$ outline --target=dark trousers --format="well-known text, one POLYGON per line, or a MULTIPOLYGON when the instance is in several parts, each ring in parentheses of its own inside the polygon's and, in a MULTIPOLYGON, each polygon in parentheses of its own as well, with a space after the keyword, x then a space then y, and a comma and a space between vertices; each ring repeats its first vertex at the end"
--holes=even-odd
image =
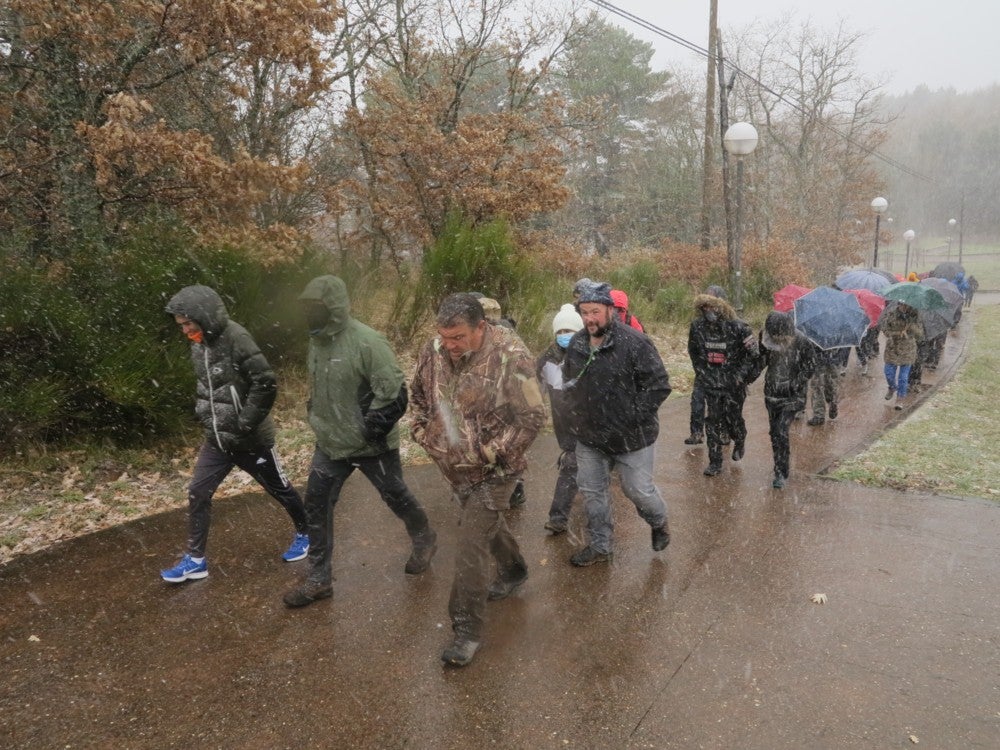
POLYGON ((563 524, 567 522, 571 509, 573 501, 578 491, 577 476, 577 463, 575 451, 563 451, 560 456, 558 462, 558 474, 553 499, 549 511, 549 520, 555 523, 563 524))
POLYGON ((720 464, 723 441, 728 437, 734 441, 735 446, 743 446, 747 433, 743 412, 743 408, 747 392, 745 387, 739 387, 732 390, 705 389, 703 393, 707 407, 706 434, 710 464, 720 464))
POLYGON ((705 390, 696 378, 692 387, 691 400, 690 434, 696 436, 700 436, 704 433, 704 428, 706 408, 706 395, 705 390))
POLYGON ((188 551, 191 556, 198 558, 205 556, 211 516, 212 499, 218 487, 235 466, 247 473, 272 497, 281 504, 293 521, 297 533, 306 533, 308 528, 305 509, 298 493, 286 478, 275 450, 270 446, 262 446, 248 452, 241 452, 231 456, 223 452, 213 444, 206 441, 200 448, 188 493, 189 507, 189 528, 188 551))
POLYGON ((877 358, 880 350, 879 341, 879 330, 876 326, 867 331, 856 350, 858 361, 863 365, 877 358))
POLYGON ((391 450, 376 456, 333 460, 317 447, 314 452, 308 480, 305 501, 310 541, 309 560, 311 567, 308 579, 327 584, 332 580, 331 563, 334 544, 333 527, 334 508, 339 499, 343 484, 355 469, 359 469, 375 488, 389 509, 404 522, 407 531, 413 542, 419 542, 429 530, 428 517, 403 480, 399 449, 391 450))
POLYGON ((774 468, 774 473, 786 478, 789 476, 790 458, 790 444, 789 431, 796 414, 804 407, 804 403, 775 400, 764 398, 769 420, 769 432, 773 456, 774 468))
POLYGON ((461 509, 457 541, 455 574, 449 602, 449 612, 454 633, 480 641, 489 585, 493 574, 494 562, 497 576, 506 581, 521 580, 527 574, 527 567, 516 540, 505 523, 504 510, 492 510, 496 507, 504 508, 515 484, 515 480, 495 480, 480 483, 470 488, 455 492, 461 509))

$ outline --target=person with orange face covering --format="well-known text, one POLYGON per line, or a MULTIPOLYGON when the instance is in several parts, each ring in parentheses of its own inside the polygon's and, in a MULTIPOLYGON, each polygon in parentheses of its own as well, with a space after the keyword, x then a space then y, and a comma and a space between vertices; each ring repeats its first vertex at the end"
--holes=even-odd
POLYGON ((166 310, 191 342, 191 357, 198 383, 196 412, 205 430, 205 439, 197 458, 188 492, 189 510, 189 534, 187 552, 175 567, 161 571, 162 580, 175 584, 208 576, 206 552, 213 494, 235 466, 251 475, 288 513, 296 530, 292 543, 281 558, 290 562, 306 558, 309 545, 307 518, 302 499, 285 475, 274 447, 275 429, 270 413, 277 394, 277 385, 273 370, 248 331, 229 317, 224 302, 215 290, 201 284, 183 288, 168 303, 166 310))

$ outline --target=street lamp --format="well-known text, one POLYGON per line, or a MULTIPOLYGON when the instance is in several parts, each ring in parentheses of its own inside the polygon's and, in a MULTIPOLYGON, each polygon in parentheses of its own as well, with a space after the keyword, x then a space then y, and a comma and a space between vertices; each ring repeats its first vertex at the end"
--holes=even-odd
POLYGON ((952 233, 957 223, 956 219, 952 218, 948 220, 949 233, 948 238, 948 254, 947 258, 950 262, 951 251, 952 237, 952 233))
POLYGON ((878 268, 878 262, 879 229, 881 216, 888 208, 888 201, 882 197, 875 197, 870 204, 876 215, 875 233, 873 263, 873 267, 878 268))
POLYGON ((733 255, 730 262, 734 292, 735 307, 738 313, 743 310, 741 267, 742 233, 742 208, 743 158, 754 151, 759 141, 757 130, 748 122, 737 122, 728 127, 723 137, 723 145, 727 153, 737 158, 736 212, 733 255))
POLYGON ((904 268, 904 279, 908 278, 909 272, 910 244, 915 238, 915 232, 911 229, 909 229, 904 232, 903 237, 906 242, 906 252, 904 268))

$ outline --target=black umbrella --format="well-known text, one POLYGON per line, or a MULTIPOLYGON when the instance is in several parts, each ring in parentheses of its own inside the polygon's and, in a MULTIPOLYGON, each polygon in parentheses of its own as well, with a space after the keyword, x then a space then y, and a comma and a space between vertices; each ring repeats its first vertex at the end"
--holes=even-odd
POLYGON ((930 276, 933 277, 952 280, 960 273, 964 275, 965 271, 964 267, 958 262, 941 262, 931 271, 930 276))

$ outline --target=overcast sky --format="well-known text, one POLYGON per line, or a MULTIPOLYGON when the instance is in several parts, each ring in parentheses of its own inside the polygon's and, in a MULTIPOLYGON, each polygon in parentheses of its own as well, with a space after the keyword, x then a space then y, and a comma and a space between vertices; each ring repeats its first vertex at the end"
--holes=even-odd
MULTIPOLYGON (((797 0, 719 0, 719 28, 741 28, 757 19, 775 20, 792 11, 800 22, 810 18, 819 27, 834 29, 844 19, 848 28, 868 34, 858 55, 858 69, 873 77, 888 77, 887 93, 906 93, 923 83, 932 89, 952 87, 959 91, 969 91, 1000 83, 1000 0, 797 0)), ((709 0, 607 0, 617 6, 699 46, 707 48, 709 0)), ((600 10, 603 15, 635 36, 653 44, 656 51, 652 65, 658 69, 681 67, 703 70, 706 64, 684 48, 615 16, 600 10)))

